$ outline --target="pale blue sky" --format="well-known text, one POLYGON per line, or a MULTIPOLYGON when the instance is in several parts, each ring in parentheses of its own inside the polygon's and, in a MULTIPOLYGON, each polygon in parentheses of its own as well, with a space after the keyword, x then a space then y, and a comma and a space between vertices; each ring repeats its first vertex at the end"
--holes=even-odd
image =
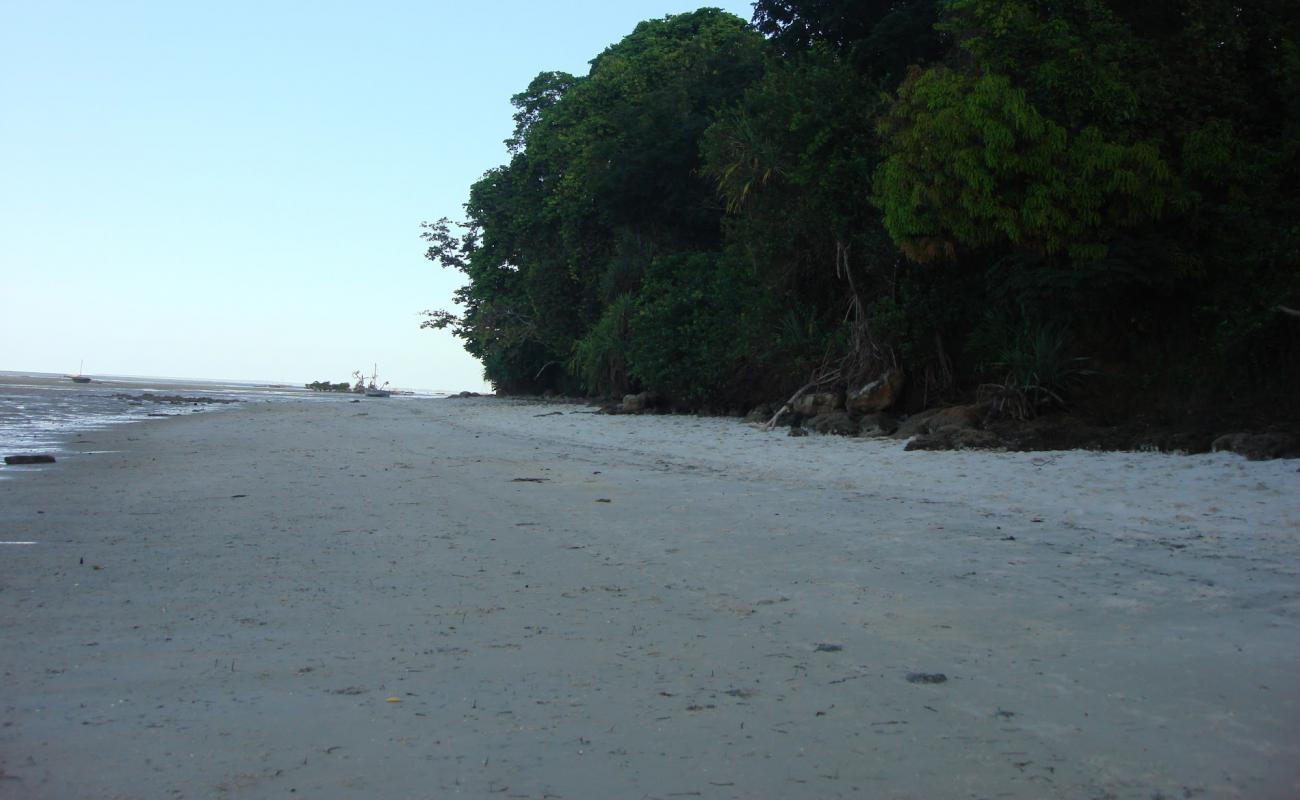
POLYGON ((0 370, 75 371, 82 358, 87 373, 286 381, 345 380, 351 371, 378 362, 381 375, 398 386, 427 389, 482 389, 481 369, 448 333, 419 330, 420 309, 447 306, 461 276, 424 261, 419 222, 459 214, 471 182, 507 157, 502 141, 512 130, 510 98, 543 69, 585 74, 588 61, 643 20, 712 4, 749 19, 751 1, 698 3, 669 0, 545 3, 517 0, 494 2, 81 2, 0 0, 0 370))

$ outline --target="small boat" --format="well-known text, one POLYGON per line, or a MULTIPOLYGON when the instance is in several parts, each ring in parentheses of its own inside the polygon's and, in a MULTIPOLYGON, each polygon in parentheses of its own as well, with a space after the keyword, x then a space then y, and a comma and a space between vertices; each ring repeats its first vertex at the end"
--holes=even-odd
POLYGON ((67 375, 74 383, 88 383, 93 382, 91 378, 83 375, 82 370, 84 367, 84 359, 80 364, 78 373, 74 375, 67 375))

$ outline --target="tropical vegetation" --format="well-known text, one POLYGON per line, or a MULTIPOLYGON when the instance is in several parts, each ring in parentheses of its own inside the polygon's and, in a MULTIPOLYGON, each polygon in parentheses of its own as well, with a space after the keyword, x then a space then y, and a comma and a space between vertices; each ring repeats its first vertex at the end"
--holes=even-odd
POLYGON ((425 223, 429 259, 466 274, 457 312, 430 311, 425 326, 450 329, 481 363, 498 391, 606 395, 650 389, 684 408, 737 409, 782 397, 812 381, 848 388, 894 369, 908 376, 903 403, 911 410, 1001 387, 1025 408, 1071 404, 1102 414, 1183 414, 1228 408, 1297 414, 1300 371, 1300 175, 1300 5, 1291 0, 1071 0, 757 0, 750 22, 713 8, 647 21, 593 59, 587 75, 543 71, 518 96, 507 161, 471 186, 464 220, 425 223))

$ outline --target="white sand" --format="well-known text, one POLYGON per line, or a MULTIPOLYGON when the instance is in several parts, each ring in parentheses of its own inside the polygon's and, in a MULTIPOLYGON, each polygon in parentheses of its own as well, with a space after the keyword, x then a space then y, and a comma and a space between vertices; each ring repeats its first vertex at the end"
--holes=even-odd
POLYGON ((1300 476, 1297 461, 1250 463, 1231 455, 904 453, 900 442, 784 436, 713 418, 597 416, 579 406, 397 398, 352 404, 266 405, 137 425, 84 436, 86 454, 0 482, 0 540, 38 543, 0 546, 1 798, 193 797, 932 798, 1300 797, 1300 476), (945 673, 943 684, 909 684, 911 672, 945 673))

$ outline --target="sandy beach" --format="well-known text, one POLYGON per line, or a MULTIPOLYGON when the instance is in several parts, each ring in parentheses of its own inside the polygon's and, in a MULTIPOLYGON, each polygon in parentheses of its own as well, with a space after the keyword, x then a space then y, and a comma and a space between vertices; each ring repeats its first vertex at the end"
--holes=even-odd
POLYGON ((84 433, 55 466, 0 469, 0 707, 0 798, 1047 798, 1295 798, 1300 791, 1300 478, 1297 461, 1249 462, 1230 454, 905 452, 901 441, 784 436, 720 418, 601 416, 584 407, 493 399, 391 400, 253 405, 84 433))

